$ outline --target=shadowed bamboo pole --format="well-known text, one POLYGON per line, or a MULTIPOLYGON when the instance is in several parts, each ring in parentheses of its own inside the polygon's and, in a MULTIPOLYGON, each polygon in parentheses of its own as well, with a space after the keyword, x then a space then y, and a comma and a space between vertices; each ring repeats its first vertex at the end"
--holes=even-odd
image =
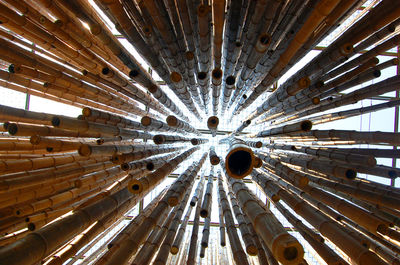
POLYGON ((228 182, 242 207, 243 212, 249 217, 253 224, 254 228, 270 249, 276 259, 284 264, 296 264, 303 258, 304 252, 303 248, 297 240, 285 231, 283 227, 272 213, 262 208, 257 199, 243 183, 239 180, 226 176, 228 182))
POLYGON ((301 132, 307 132, 311 130, 312 126, 312 122, 308 120, 307 120, 292 124, 274 128, 268 130, 262 131, 256 134, 256 137, 266 137, 276 135, 286 134, 290 133, 301 132))
POLYGON ((195 199, 196 203, 200 195, 201 196, 203 188, 204 188, 204 178, 200 176, 200 179, 196 188, 195 193, 192 198, 187 210, 184 218, 180 226, 177 234, 171 246, 170 251, 173 255, 176 255, 179 251, 183 238, 189 218, 192 210, 195 205, 195 203, 191 204, 195 199))
POLYGON ((85 132, 79 132, 68 130, 56 128, 49 126, 44 126, 27 124, 19 123, 18 124, 14 123, 9 123, 7 129, 9 134, 13 136, 30 136, 34 135, 45 136, 70 137, 91 138, 96 138, 101 137, 102 134, 98 132, 87 133, 85 132))
MULTIPOLYGON (((226 244, 226 238, 225 233, 226 227, 224 217, 224 212, 222 206, 222 200, 219 192, 217 192, 218 198, 219 219, 220 240, 220 244, 223 248, 226 244)), ((221 174, 219 170, 218 173, 218 181, 219 181, 221 174)))
POLYGON ((143 130, 144 128, 140 123, 140 122, 133 121, 129 119, 121 117, 111 113, 101 111, 91 108, 86 107, 82 109, 82 114, 86 120, 96 122, 102 123, 119 126, 122 127, 134 129, 143 130))
POLYGON ((171 115, 166 118, 166 120, 167 124, 172 127, 175 127, 182 130, 186 131, 190 133, 194 133, 198 135, 202 135, 201 134, 198 130, 188 123, 179 119, 172 115, 171 115))
MULTIPOLYGON (((190 238, 189 248, 187 256, 187 265, 192 264, 192 265, 196 263, 196 254, 198 246, 197 247, 198 239, 199 225, 200 217, 200 213, 203 196, 204 189, 204 185, 200 185, 200 183, 204 183, 201 181, 199 184, 197 190, 196 188, 196 192, 198 189, 197 198, 197 205, 196 205, 194 218, 191 237, 190 238)), ((171 252, 172 252, 179 249, 179 245, 177 245, 178 249, 173 249, 175 245, 175 242, 171 248, 171 252)), ((192 198, 191 202, 191 206, 192 204, 194 198, 192 198)))
POLYGON ((200 95, 202 99, 204 106, 204 110, 207 116, 208 114, 208 107, 210 99, 209 91, 209 87, 210 79, 208 72, 198 72, 197 77, 197 79, 200 91, 200 95))
POLYGON ((127 171, 135 169, 146 169, 147 172, 152 171, 165 163, 166 163, 168 159, 170 159, 174 157, 179 153, 177 152, 172 152, 170 153, 162 156, 158 156, 151 158, 141 160, 137 161, 133 161, 126 163, 121 164, 120 168, 125 171, 127 171))
MULTIPOLYGON (((191 49, 189 48, 191 51, 185 52, 187 70, 188 74, 189 81, 188 84, 190 93, 194 100, 197 104, 201 110, 205 111, 205 107, 201 101, 198 89, 198 84, 196 83, 195 74, 195 56, 194 54, 191 49)), ((181 17, 185 14, 180 13, 181 17)))
POLYGON ((218 155, 217 155, 215 151, 215 147, 211 145, 209 153, 209 157, 211 165, 213 165, 214 166, 219 164, 220 163, 220 159, 218 155))
POLYGON ((170 173, 182 162, 190 156, 200 148, 195 147, 188 150, 177 156, 173 159, 169 161, 155 171, 146 176, 143 177, 136 180, 131 181, 128 185, 131 192, 135 194, 138 194, 145 190, 150 190, 158 184, 170 173))
POLYGON ((131 144, 106 144, 102 145, 86 144, 81 144, 78 149, 78 153, 82 156, 113 156, 119 154, 127 154, 143 150, 143 151, 147 150, 154 149, 157 147, 153 145, 131 144))
POLYGON ((143 125, 145 130, 157 131, 164 132, 169 132, 184 133, 186 133, 177 128, 171 127, 167 124, 159 120, 152 118, 148 116, 144 116, 141 120, 141 125, 143 125))
POLYGON ((244 216, 241 210, 238 202, 233 192, 230 188, 230 186, 228 186, 228 191, 229 189, 228 195, 230 199, 231 205, 237 221, 238 221, 238 224, 242 239, 246 248, 246 253, 250 255, 251 256, 255 256, 258 254, 258 250, 248 228, 247 224, 244 218, 244 216))
MULTIPOLYGON (((201 248, 208 248, 209 244, 210 228, 211 217, 210 216, 206 216, 204 220, 204 224, 202 232, 202 237, 200 241, 201 248)), ((203 258, 204 258, 204 253, 200 252, 200 257, 203 258)))
POLYGON ((207 183, 205 193, 203 198, 200 212, 200 216, 203 218, 210 216, 211 211, 212 199, 213 179, 214 175, 213 168, 212 168, 210 173, 207 179, 207 183))
POLYGON ((237 136, 247 127, 251 124, 251 120, 245 120, 247 121, 243 121, 241 125, 236 129, 232 132, 232 135, 237 136))
POLYGON ((236 178, 240 179, 245 177, 250 174, 253 168, 254 164, 254 155, 252 149, 246 146, 244 141, 236 138, 229 139, 229 147, 228 152, 225 158, 224 166, 227 173, 230 177, 236 178))
POLYGON ((53 115, 45 113, 25 110, 11 107, 3 105, 0 105, 0 121, 24 122, 27 123, 39 123, 45 125, 51 125, 51 118, 52 120, 53 115))
POLYGON ((229 77, 228 75, 225 81, 225 85, 223 87, 223 92, 222 90, 223 95, 221 107, 221 116, 225 115, 224 114, 229 101, 232 93, 235 88, 235 77, 230 75, 229 77))
POLYGON ((219 124, 219 118, 216 116, 212 116, 208 118, 207 122, 207 126, 211 132, 212 136, 215 137, 217 133, 217 128, 219 124))
POLYGON ((151 139, 152 135, 145 132, 140 132, 136 131, 109 125, 95 123, 63 116, 54 116, 52 120, 52 125, 58 128, 63 129, 69 130, 82 133, 89 133, 87 134, 96 133, 102 136, 120 136, 134 138, 147 139, 151 139))
POLYGON ((222 70, 219 68, 215 68, 212 72, 211 74, 212 78, 211 86, 212 90, 212 102, 213 114, 214 116, 218 115, 218 109, 220 98, 221 90, 222 76, 223 78, 222 70))
POLYGON ((129 164, 130 163, 137 160, 165 153, 168 153, 181 150, 185 148, 186 147, 168 147, 170 146, 158 148, 157 147, 149 146, 149 148, 144 148, 144 150, 142 151, 135 151, 130 153, 118 155, 114 155, 112 158, 112 162, 113 162, 117 164, 121 164, 121 168, 129 167, 129 165, 122 165, 125 163, 129 164))
POLYGON ((160 144, 168 144, 180 142, 188 142, 192 140, 189 138, 184 137, 175 135, 165 135, 159 134, 152 137, 155 144, 159 145, 160 144))
POLYGON ((213 31, 213 48, 214 64, 213 64, 215 68, 220 68, 221 66, 222 48, 223 37, 223 33, 225 18, 225 0, 221 0, 223 1, 212 1, 212 17, 214 30, 213 31))
POLYGON ((189 141, 191 141, 192 145, 198 145, 203 144, 209 142, 209 140, 207 139, 193 138, 189 141))

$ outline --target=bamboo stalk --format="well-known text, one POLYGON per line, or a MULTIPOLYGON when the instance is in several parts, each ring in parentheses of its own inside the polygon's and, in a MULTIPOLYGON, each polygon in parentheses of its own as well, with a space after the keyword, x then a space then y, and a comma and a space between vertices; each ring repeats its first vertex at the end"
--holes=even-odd
POLYGON ((228 152, 225 158, 225 169, 230 177, 241 179, 250 174, 253 168, 254 164, 254 156, 253 152, 249 147, 244 144, 244 141, 236 138, 229 139, 229 147, 228 152))

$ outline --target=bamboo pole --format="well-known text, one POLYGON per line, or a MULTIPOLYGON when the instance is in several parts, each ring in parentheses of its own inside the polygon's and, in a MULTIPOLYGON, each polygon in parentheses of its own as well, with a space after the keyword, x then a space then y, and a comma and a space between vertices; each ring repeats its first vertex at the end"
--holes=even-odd
POLYGON ((219 118, 216 116, 212 116, 208 118, 207 122, 207 126, 211 132, 212 136, 215 137, 217 133, 217 128, 219 124, 219 118))
POLYGON ((211 145, 209 153, 209 157, 211 165, 213 165, 214 166, 219 164, 220 163, 220 159, 218 155, 217 155, 215 151, 215 147, 211 145))
MULTIPOLYGON (((203 218, 209 217, 211 212, 212 198, 213 181, 214 173, 212 169, 208 177, 207 182, 205 193, 203 198, 200 212, 200 216, 203 218)), ((211 220, 207 221, 210 222, 210 221, 211 220)))
POLYGON ((233 138, 229 140, 229 148, 227 154, 225 158, 225 169, 230 177, 241 179, 250 174, 253 168, 254 164, 254 156, 253 152, 249 147, 244 144, 244 141, 237 138, 233 138))
POLYGON ((190 133, 194 133, 198 135, 202 135, 201 134, 198 130, 188 123, 179 119, 172 115, 171 115, 166 118, 166 120, 167 124, 172 127, 177 127, 175 128, 181 129, 190 133))

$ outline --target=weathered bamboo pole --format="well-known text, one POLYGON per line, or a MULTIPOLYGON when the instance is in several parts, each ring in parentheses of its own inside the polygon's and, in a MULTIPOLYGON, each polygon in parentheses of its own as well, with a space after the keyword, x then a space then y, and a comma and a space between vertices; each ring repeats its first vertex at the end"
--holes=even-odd
POLYGON ((228 187, 228 191, 229 189, 228 196, 229 196, 233 211, 238 222, 239 229, 241 233, 242 238, 246 248, 246 253, 250 255, 250 256, 254 256, 258 254, 258 250, 254 242, 249 230, 243 214, 241 210, 238 202, 233 192, 230 187, 229 185, 228 187))
POLYGON ((218 115, 218 109, 220 98, 221 90, 222 76, 223 78, 222 70, 219 68, 215 68, 212 72, 211 74, 212 78, 211 86, 212 90, 212 98, 213 114, 214 116, 218 115))
MULTIPOLYGON (((226 244, 226 238, 225 234, 226 228, 224 217, 224 212, 222 206, 222 200, 220 194, 220 192, 217 192, 218 198, 219 219, 220 240, 220 244, 223 248, 226 244)), ((221 175, 220 171, 218 171, 218 184, 221 175)))
POLYGON ((152 137, 155 144, 159 145, 160 144, 168 144, 180 142, 188 142, 192 140, 189 138, 184 137, 175 135, 165 135, 159 134, 152 137))
POLYGON ((212 195, 213 183, 214 173, 212 169, 207 179, 207 183, 205 193, 203 198, 200 212, 200 216, 203 218, 210 216, 211 211, 212 199, 212 195))
POLYGON ((214 166, 219 164, 220 163, 220 159, 218 155, 217 155, 215 151, 215 147, 211 145, 209 153, 209 157, 211 165, 213 165, 214 166))
POLYGON ((150 190, 158 184, 170 173, 183 161, 185 160, 200 148, 194 147, 190 149, 177 156, 173 159, 168 162, 154 172, 153 172, 148 175, 143 177, 136 180, 131 181, 128 185, 131 192, 135 194, 139 194, 146 190, 150 190))
POLYGON ((251 124, 251 120, 245 120, 247 121, 243 121, 241 125, 236 129, 232 132, 232 135, 237 136, 247 127, 251 124))
MULTIPOLYGON (((210 228, 211 217, 210 216, 206 216, 208 217, 205 217, 204 224, 202 232, 202 237, 200 242, 201 248, 208 248, 209 244, 210 228)), ((204 258, 204 253, 200 252, 200 257, 203 258, 204 258)))
MULTIPOLYGON (((147 146, 149 147, 144 149, 143 151, 135 151, 130 153, 118 155, 114 155, 112 158, 112 162, 119 164, 129 163, 140 159, 150 157, 156 155, 178 151, 182 149, 184 149, 184 147, 169 147, 159 148, 151 146, 147 146)), ((121 167, 126 168, 124 167, 129 167, 129 165, 124 165, 121 167)))
POLYGON ((166 120, 167 124, 172 127, 177 127, 175 128, 181 129, 190 133, 194 133, 198 135, 202 135, 201 134, 198 130, 188 123, 181 120, 172 115, 171 115, 166 118, 166 120))
POLYGON ((167 132, 186 133, 181 131, 181 130, 177 128, 171 127, 167 124, 159 120, 152 118, 148 116, 144 116, 141 120, 141 125, 143 125, 145 130, 159 131, 162 132, 167 132))
POLYGON ((249 264, 247 259, 246 254, 243 249, 239 238, 237 232, 230 207, 223 184, 222 177, 219 173, 218 180, 218 191, 220 199, 221 207, 223 211, 224 218, 228 236, 233 256, 234 261, 238 264, 249 264))
POLYGON ((308 132, 311 130, 312 126, 312 122, 308 120, 303 121, 292 124, 279 127, 273 128, 268 130, 262 131, 256 134, 256 137, 266 137, 274 135, 278 135, 291 133, 300 132, 308 132))
POLYGON ((235 83, 235 77, 230 75, 226 79, 223 88, 223 95, 221 107, 221 116, 225 115, 224 114, 229 101, 232 93, 235 88, 236 90, 235 83))
POLYGON ((211 132, 212 136, 215 137, 217 133, 217 128, 219 124, 219 118, 216 116, 212 116, 208 118, 207 122, 207 126, 211 132))
POLYGON ((230 177, 241 179, 250 174, 253 168, 254 164, 254 156, 253 151, 249 147, 245 145, 244 141, 236 138, 229 139, 229 146, 227 154, 225 160, 224 166, 227 173, 230 177))
POLYGON ((0 121, 22 122, 29 123, 39 123, 45 125, 51 125, 51 119, 53 115, 45 113, 25 110, 11 107, 3 105, 0 105, 0 121))

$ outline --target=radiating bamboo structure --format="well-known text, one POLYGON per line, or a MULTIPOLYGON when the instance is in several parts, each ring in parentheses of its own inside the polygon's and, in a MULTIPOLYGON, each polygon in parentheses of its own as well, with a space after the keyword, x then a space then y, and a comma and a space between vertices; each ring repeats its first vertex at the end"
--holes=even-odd
POLYGON ((108 0, 2 0, 0 7, 0 264, 14 265, 111 264, 320 264, 356 264, 363 265, 400 264, 400 190, 398 186, 400 150, 399 115, 400 1, 330 0, 287 1, 275 0, 202 0, 142 0, 130 1, 108 0))

